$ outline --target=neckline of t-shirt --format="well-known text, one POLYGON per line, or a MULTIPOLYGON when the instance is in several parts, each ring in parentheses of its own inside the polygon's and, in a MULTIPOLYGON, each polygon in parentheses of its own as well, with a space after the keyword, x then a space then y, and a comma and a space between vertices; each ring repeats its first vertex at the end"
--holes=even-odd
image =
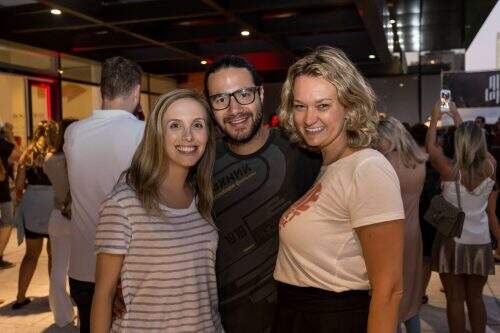
POLYGON ((251 154, 245 155, 240 155, 233 152, 228 145, 226 138, 223 139, 224 148, 226 149, 227 153, 233 157, 234 157, 241 160, 249 159, 259 155, 268 148, 268 147, 274 139, 276 132, 272 127, 270 130, 269 128, 269 134, 267 139, 263 146, 260 148, 255 152, 251 154))
POLYGON ((159 203, 159 205, 161 209, 172 213, 178 213, 183 214, 187 212, 191 212, 193 210, 193 206, 195 206, 196 200, 196 196, 193 196, 193 198, 188 207, 184 208, 173 208, 166 205, 162 203, 159 203))
POLYGON ((366 150, 373 150, 370 148, 365 148, 358 150, 347 156, 341 158, 329 164, 320 166, 323 169, 327 169, 332 166, 335 166, 339 164, 349 160, 352 157, 366 150))

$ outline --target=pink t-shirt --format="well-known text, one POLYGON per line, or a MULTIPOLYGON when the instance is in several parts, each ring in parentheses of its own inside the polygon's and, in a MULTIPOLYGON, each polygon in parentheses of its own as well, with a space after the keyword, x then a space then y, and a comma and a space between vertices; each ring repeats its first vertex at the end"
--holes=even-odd
POLYGON ((399 181, 393 168, 384 156, 377 151, 370 149, 362 149, 329 165, 323 167, 313 187, 282 216, 279 226, 280 245, 274 276, 278 281, 297 286, 312 287, 339 292, 350 290, 366 290, 370 288, 367 272, 361 246, 355 228, 393 220, 405 219, 399 181))

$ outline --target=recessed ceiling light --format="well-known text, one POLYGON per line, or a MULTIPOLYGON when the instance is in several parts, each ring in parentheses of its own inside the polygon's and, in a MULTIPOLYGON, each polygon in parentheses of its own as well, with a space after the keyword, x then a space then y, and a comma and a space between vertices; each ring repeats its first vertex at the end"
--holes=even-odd
POLYGON ((51 14, 56 15, 61 15, 62 13, 62 11, 58 9, 51 9, 51 14))
POLYGON ((369 55, 369 59, 374 59, 377 57, 375 55, 371 54, 369 55))
POLYGON ((279 19, 288 18, 297 15, 297 12, 293 11, 285 11, 281 12, 273 12, 265 14, 263 16, 264 19, 279 19))
POLYGON ((244 31, 241 31, 241 35, 246 37, 247 36, 251 35, 250 34, 250 31, 246 30, 242 30, 244 31))
POLYGON ((208 62, 206 60, 202 60, 199 62, 203 65, 206 65, 208 62))
POLYGON ((435 64, 435 60, 430 60, 430 64, 435 64))
POLYGON ((396 23, 396 20, 392 19, 388 22, 390 22, 392 24, 396 23))
POLYGON ((404 87, 404 83, 400 82, 402 83, 399 83, 400 88, 401 87, 404 87))

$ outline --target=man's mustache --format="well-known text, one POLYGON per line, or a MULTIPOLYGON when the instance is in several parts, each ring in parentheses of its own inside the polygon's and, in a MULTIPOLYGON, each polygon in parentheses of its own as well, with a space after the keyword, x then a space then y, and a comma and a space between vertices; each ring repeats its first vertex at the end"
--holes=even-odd
POLYGON ((244 117, 248 117, 252 118, 252 113, 250 112, 243 112, 245 113, 240 113, 236 115, 231 115, 223 118, 223 122, 226 123, 230 122, 237 118, 244 117))

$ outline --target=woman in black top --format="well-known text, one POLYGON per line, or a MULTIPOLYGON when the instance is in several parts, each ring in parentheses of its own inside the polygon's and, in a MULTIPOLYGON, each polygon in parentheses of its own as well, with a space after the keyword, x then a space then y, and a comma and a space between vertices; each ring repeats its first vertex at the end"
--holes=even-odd
MULTIPOLYGON (((37 126, 32 142, 21 157, 19 163, 15 182, 17 197, 21 200, 15 216, 18 227, 18 234, 24 232, 26 240, 26 251, 20 267, 17 299, 11 308, 18 309, 30 303, 30 299, 26 297, 26 292, 34 273, 43 245, 43 238, 48 238, 48 220, 53 207, 54 195, 50 181, 43 170, 43 165, 46 155, 52 150, 56 142, 58 129, 56 123, 44 121, 37 126)), ((49 257, 49 273, 51 264, 50 247, 50 242, 47 240, 47 250, 49 257)))

